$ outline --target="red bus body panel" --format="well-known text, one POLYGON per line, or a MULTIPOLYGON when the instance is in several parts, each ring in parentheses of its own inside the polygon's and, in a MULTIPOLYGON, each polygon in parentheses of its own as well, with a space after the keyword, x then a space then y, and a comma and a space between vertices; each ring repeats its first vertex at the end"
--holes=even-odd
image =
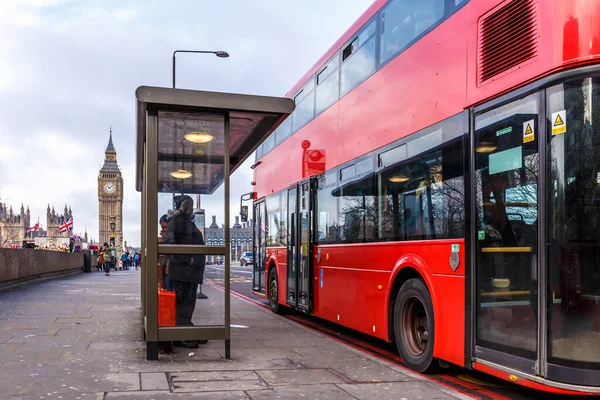
POLYGON ((314 315, 390 342, 388 321, 391 288, 398 273, 404 268, 411 268, 420 273, 429 289, 432 297, 436 322, 434 356, 459 365, 464 364, 464 239, 427 241, 426 245, 422 242, 400 242, 370 243, 359 246, 353 245, 337 245, 315 246, 315 255, 321 247, 321 263, 315 263, 314 272, 314 315), (461 248, 459 268, 454 272, 450 266, 451 244, 459 244, 461 248), (323 288, 320 283, 321 270, 323 270, 323 288))

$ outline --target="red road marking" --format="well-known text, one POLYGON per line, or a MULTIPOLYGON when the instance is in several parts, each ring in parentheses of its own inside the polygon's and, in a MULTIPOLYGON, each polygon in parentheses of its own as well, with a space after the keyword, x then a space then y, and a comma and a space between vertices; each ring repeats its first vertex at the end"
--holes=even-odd
MULTIPOLYGON (((284 315, 283 317, 294 321, 310 328, 324 333, 333 340, 347 345, 358 350, 366 352, 379 359, 388 362, 393 362, 396 367, 421 377, 446 388, 460 393, 473 398, 478 398, 473 396, 473 392, 476 392, 481 398, 495 400, 511 400, 509 398, 446 374, 440 375, 437 379, 430 376, 413 371, 403 365, 395 364, 402 362, 401 358, 396 354, 385 351, 375 346, 352 339, 344 336, 344 339, 337 338, 338 333, 315 323, 293 315, 284 315)), ((229 291, 233 296, 267 309, 271 308, 258 300, 234 291, 229 291)), ((204 282, 204 284, 219 290, 224 290, 223 287, 204 282)))

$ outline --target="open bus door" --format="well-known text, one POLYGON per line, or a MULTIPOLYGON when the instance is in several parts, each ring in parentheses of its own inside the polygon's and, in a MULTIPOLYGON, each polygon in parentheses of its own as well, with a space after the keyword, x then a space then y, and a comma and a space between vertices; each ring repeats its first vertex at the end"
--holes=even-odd
POLYGON ((312 217, 311 180, 306 180, 288 189, 288 224, 290 235, 288 242, 287 261, 286 303, 294 308, 308 313, 312 312, 312 283, 311 278, 313 269, 312 256, 312 217))
POLYGON ((540 323, 543 319, 544 308, 540 302, 543 296, 538 296, 539 278, 543 273, 539 261, 539 237, 538 222, 540 191, 539 185, 540 165, 539 138, 541 134, 539 125, 539 97, 535 94, 475 116, 475 186, 474 197, 476 230, 475 249, 476 296, 475 357, 530 373, 535 372, 539 375, 540 349, 540 323))
POLYGON ((264 200, 254 204, 254 210, 253 241, 254 245, 253 260, 253 292, 266 293, 265 261, 266 259, 266 233, 265 229, 266 223, 266 216, 265 201, 264 200))

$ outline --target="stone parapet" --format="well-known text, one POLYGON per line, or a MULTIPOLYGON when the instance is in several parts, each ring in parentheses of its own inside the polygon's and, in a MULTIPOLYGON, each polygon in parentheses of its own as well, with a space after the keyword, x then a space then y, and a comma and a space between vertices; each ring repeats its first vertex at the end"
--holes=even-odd
POLYGON ((84 264, 84 257, 83 253, 67 253, 61 252, 30 249, 18 249, 0 248, 0 291, 16 287, 34 281, 39 281, 70 274, 80 272, 84 264))

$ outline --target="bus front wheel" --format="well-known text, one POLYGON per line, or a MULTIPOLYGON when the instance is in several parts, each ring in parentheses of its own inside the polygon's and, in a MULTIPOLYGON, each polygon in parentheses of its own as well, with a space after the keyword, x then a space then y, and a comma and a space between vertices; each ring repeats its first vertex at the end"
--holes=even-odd
POLYGON ((269 297, 269 304, 271 311, 277 314, 283 314, 283 308, 278 302, 278 278, 277 271, 274 266, 269 273, 269 280, 268 291, 269 297))
POLYGON ((411 369, 420 372, 430 372, 435 366, 433 355, 434 339, 434 317, 431 296, 424 282, 420 279, 413 278, 406 281, 400 289, 396 298, 394 313, 394 332, 397 349, 405 365, 411 369))

